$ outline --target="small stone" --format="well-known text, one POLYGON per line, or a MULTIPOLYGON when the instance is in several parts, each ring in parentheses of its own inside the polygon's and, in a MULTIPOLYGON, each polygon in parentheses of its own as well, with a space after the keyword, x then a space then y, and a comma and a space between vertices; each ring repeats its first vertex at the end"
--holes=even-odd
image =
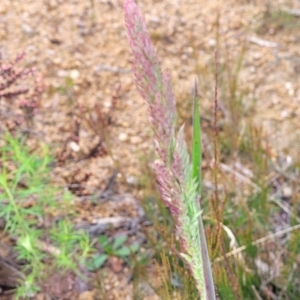
POLYGON ((293 162, 293 161, 292 157, 288 155, 286 158, 286 162, 288 166, 289 165, 290 166, 293 162))
POLYGON ((76 69, 74 69, 70 71, 70 78, 74 80, 78 79, 80 76, 80 72, 76 69))
POLYGON ((60 70, 57 72, 57 76, 62 78, 67 77, 68 73, 66 70, 60 70))
POLYGON ((94 300, 95 297, 93 296, 95 296, 94 293, 95 295, 94 291, 86 291, 82 293, 81 293, 78 300, 94 300))
POLYGON ((287 198, 288 198, 292 197, 293 191, 291 187, 289 186, 284 186, 282 192, 283 196, 287 198))
POLYGON ((217 41, 215 39, 211 38, 210 38, 208 42, 209 46, 211 47, 215 47, 217 43, 217 41))
POLYGON ((72 151, 77 152, 81 151, 80 150, 80 147, 76 142, 72 141, 71 143, 70 141, 69 147, 70 147, 72 151))
POLYGON ((108 261, 112 269, 115 273, 119 273, 122 269, 123 267, 123 262, 120 258, 115 256, 112 256, 108 258, 108 261))
POLYGON ((130 141, 131 143, 137 145, 135 144, 140 144, 142 141, 141 137, 137 136, 134 136, 130 138, 130 141))
POLYGON ((22 23, 21 27, 23 32, 24 33, 28 35, 34 35, 35 31, 34 30, 31 26, 26 23, 22 23))
POLYGON ((119 122, 120 126, 125 127, 123 128, 127 128, 130 127, 130 123, 129 122, 120 120, 120 122, 119 120, 120 124, 119 122))
POLYGON ((286 110, 282 110, 280 114, 281 119, 285 119, 289 116, 289 112, 286 110))
POLYGON ((287 90, 289 95, 292 96, 294 95, 294 90, 293 86, 291 82, 286 82, 285 85, 286 90, 287 90))
POLYGON ((138 184, 138 180, 135 176, 131 175, 126 177, 126 181, 129 185, 136 186, 138 184))
POLYGON ((256 73, 256 68, 253 66, 252 65, 249 69, 250 73, 256 73))
POLYGON ((185 53, 190 54, 192 54, 194 50, 193 49, 192 47, 188 47, 185 49, 185 53))
POLYGON ((183 60, 183 61, 188 59, 188 56, 186 54, 182 54, 181 56, 181 60, 183 60))
POLYGON ((36 295, 35 298, 37 300, 50 300, 51 299, 48 295, 43 293, 40 293, 36 295))
POLYGON ((254 52, 253 57, 255 60, 258 60, 262 58, 263 54, 259 52, 254 52))
POLYGON ((55 57, 52 61, 54 64, 59 65, 62 63, 62 59, 59 57, 55 57))
POLYGON ((128 140, 128 135, 125 133, 120 133, 118 138, 119 138, 120 141, 124 142, 128 140))
POLYGON ((104 107, 109 108, 113 105, 112 104, 111 101, 105 101, 103 104, 104 107))
POLYGON ((292 89, 293 87, 291 82, 286 82, 285 84, 285 88, 288 90, 292 89))

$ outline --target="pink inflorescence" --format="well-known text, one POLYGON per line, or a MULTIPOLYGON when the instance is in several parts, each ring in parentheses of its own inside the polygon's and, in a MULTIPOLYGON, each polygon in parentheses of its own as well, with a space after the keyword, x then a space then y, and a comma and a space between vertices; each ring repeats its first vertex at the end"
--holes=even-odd
MULTIPOLYGON (((135 80, 138 90, 147 103, 149 111, 151 125, 154 131, 155 149, 159 157, 160 161, 153 166, 157 175, 158 187, 161 195, 164 202, 169 209, 177 223, 177 230, 181 232, 181 217, 184 213, 184 208, 181 196, 184 183, 184 168, 182 159, 178 151, 180 147, 184 147, 185 143, 183 135, 179 134, 176 140, 174 131, 177 117, 176 104, 172 89, 171 79, 168 73, 164 74, 162 73, 158 58, 149 36, 144 20, 141 16, 136 3, 132 0, 126 0, 124 4, 125 18, 125 22, 130 44, 134 59, 134 68, 135 80)), ((181 236, 181 243, 184 249, 186 242, 184 236, 181 236)))
POLYGON ((181 255, 191 270, 196 282, 197 287, 203 299, 215 300, 213 282, 210 269, 210 263, 208 255, 204 255, 207 250, 202 222, 199 202, 199 183, 193 174, 193 170, 184 137, 184 130, 182 126, 176 136, 175 131, 177 115, 175 99, 173 94, 170 75, 162 73, 157 55, 152 44, 144 21, 134 0, 125 0, 124 6, 126 27, 130 44, 134 59, 134 72, 137 89, 148 104, 150 120, 154 134, 155 150, 160 160, 154 164, 160 193, 164 202, 174 217, 176 224, 176 231, 180 239, 182 251, 181 255))

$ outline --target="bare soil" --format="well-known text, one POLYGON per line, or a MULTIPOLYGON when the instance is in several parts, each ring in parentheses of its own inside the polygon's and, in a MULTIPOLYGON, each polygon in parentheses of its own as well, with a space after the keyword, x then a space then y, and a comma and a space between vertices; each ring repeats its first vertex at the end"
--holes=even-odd
MULTIPOLYGON (((42 73, 47 87, 31 128, 33 137, 41 140, 51 146, 51 150, 56 159, 51 175, 56 183, 70 189, 78 198, 78 219, 74 220, 75 224, 91 224, 97 220, 109 217, 121 217, 132 219, 139 217, 139 201, 143 196, 143 191, 138 188, 142 174, 141 162, 152 152, 151 130, 148 123, 147 108, 135 89, 132 68, 132 59, 124 26, 122 0, 62 1, 58 0, 22 1, 2 0, 0 6, 0 46, 3 59, 12 60, 21 52, 27 53, 23 61, 29 67, 35 67, 42 73), (98 194, 98 205, 94 205, 90 198, 98 194)), ((275 0, 268 4, 269 1, 223 0, 216 1, 194 0, 144 0, 137 2, 145 17, 151 35, 164 69, 170 70, 174 84, 174 91, 180 105, 188 105, 191 84, 196 74, 200 76, 201 106, 204 117, 211 115, 214 84, 214 49, 219 42, 219 63, 234 68, 243 53, 242 67, 238 79, 239 90, 245 92, 244 107, 253 107, 253 121, 262 128, 265 136, 273 146, 274 156, 286 153, 294 158, 299 157, 300 113, 300 42, 299 17, 291 17, 287 24, 280 15, 272 19, 274 13, 288 9, 300 9, 300 1, 275 0)), ((104 270, 106 277, 103 287, 107 292, 107 299, 133 299, 129 267, 117 261, 109 261, 104 270)), ((63 287, 55 287, 57 299, 99 299, 93 284, 78 289, 76 280, 70 276, 64 282, 63 287), (77 293, 71 293, 72 289, 77 289, 77 293)), ((157 299, 152 289, 144 283, 142 287, 144 293, 142 299, 157 299)), ((45 294, 36 299, 47 299, 45 294)), ((91 278, 96 278, 98 274, 90 274, 91 278)), ((53 278, 54 283, 63 279, 53 278)))

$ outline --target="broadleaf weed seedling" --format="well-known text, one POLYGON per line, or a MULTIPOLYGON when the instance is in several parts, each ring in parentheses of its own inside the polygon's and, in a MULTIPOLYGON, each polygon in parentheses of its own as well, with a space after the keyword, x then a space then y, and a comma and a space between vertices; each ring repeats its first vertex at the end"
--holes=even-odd
POLYGON ((134 243, 128 246, 124 245, 128 238, 127 235, 123 235, 117 236, 112 240, 105 235, 100 235, 97 241, 99 245, 102 249, 102 253, 96 254, 90 259, 86 261, 87 268, 91 271, 97 270, 103 266, 110 256, 115 256, 120 258, 126 262, 130 264, 130 257, 138 251, 140 247, 138 243, 134 243))

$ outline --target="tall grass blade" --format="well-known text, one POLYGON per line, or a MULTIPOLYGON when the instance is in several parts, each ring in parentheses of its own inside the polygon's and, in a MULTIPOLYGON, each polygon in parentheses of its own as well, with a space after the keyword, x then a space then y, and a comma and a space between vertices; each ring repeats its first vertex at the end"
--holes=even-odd
POLYGON ((193 132, 192 153, 193 175, 194 180, 199 184, 199 194, 201 194, 201 168, 202 154, 201 133, 200 121, 199 108, 199 98, 196 79, 193 88, 193 132))
MULTIPOLYGON (((199 109, 199 97, 196 79, 193 88, 193 130, 192 153, 193 177, 199 187, 198 189, 199 193, 199 199, 201 196, 201 186, 202 180, 201 173, 202 151, 201 135, 201 131, 199 109)), ((202 218, 202 212, 198 219, 200 240, 202 261, 203 261, 203 272, 205 284, 206 294, 206 299, 216 299, 213 279, 210 260, 208 254, 207 245, 203 223, 202 218)), ((201 207, 200 202, 197 202, 197 206, 198 211, 201 211, 201 207)))

